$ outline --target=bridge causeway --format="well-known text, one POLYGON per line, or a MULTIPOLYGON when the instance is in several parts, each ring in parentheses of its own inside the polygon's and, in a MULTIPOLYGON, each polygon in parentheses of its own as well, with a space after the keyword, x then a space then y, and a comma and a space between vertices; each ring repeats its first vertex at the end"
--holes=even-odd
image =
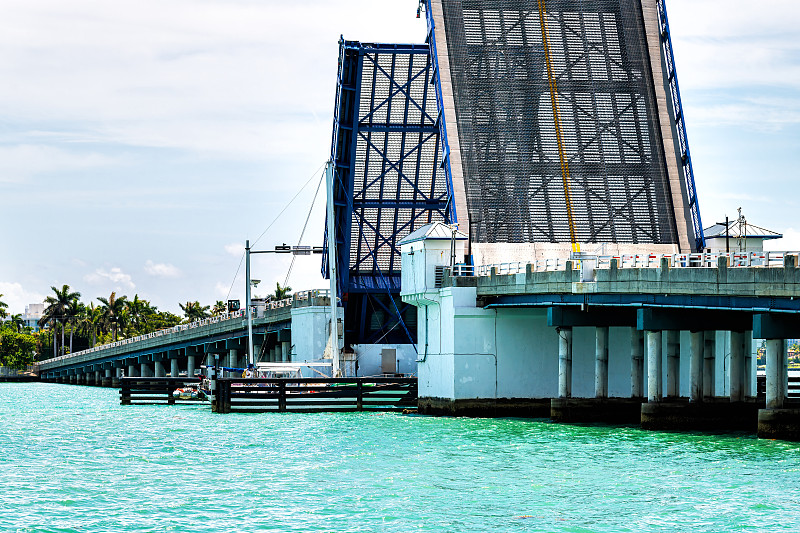
MULTIPOLYGON (((207 359, 217 357, 228 367, 241 367, 247 359, 247 324, 244 311, 238 311, 169 328, 43 361, 37 365, 42 380, 63 383, 100 385, 117 387, 120 376, 139 377, 192 376, 207 359)), ((271 361, 288 361, 290 357, 292 312, 305 308, 315 308, 323 312, 329 304, 328 290, 301 291, 286 299, 267 303, 264 307, 258 308, 253 319, 254 344, 257 348, 256 359, 271 361)))

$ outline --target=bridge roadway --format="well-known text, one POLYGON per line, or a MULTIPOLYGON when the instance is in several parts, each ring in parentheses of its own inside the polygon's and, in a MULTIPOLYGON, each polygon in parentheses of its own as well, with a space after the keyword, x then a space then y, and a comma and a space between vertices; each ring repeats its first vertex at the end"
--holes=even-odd
POLYGON ((402 242, 403 266, 402 299, 419 307, 419 406, 422 413, 511 414, 545 416, 562 421, 635 422, 654 429, 757 429, 760 436, 800 440, 800 406, 788 400, 787 339, 800 338, 800 271, 797 253, 713 254, 588 257, 574 260, 447 268, 449 241, 402 242), (752 339, 766 339, 766 398, 756 396, 756 361, 752 339), (435 269, 445 267, 443 276, 435 269))
MULTIPOLYGON (((86 350, 42 361, 37 365, 41 380, 63 383, 116 386, 121 376, 178 376, 184 373, 190 377, 208 357, 219 356, 223 366, 242 367, 247 360, 247 323, 244 310, 117 341, 86 350)), ((253 322, 254 345, 258 359, 272 361, 288 361, 290 357, 292 308, 329 305, 328 290, 297 292, 293 297, 256 307, 253 322)))

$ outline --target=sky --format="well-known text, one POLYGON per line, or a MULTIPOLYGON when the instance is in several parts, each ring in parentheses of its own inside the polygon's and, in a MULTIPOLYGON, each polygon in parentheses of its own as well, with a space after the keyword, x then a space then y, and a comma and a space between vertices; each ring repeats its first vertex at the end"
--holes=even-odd
MULTIPOLYGON (((425 18, 415 19, 417 0, 280 1, 264 0, 69 0, 0 0, 0 267, 0 292, 12 313, 22 313, 26 304, 40 302, 53 286, 70 285, 87 302, 111 292, 147 299, 164 311, 180 312, 178 303, 197 300, 205 304, 244 296, 244 241, 249 238, 261 251, 282 243, 298 244, 330 148, 339 38, 381 42, 425 42, 425 18)), ((749 222, 786 234, 773 248, 800 250, 800 221, 796 220, 800 187, 796 170, 800 155, 800 4, 792 0, 762 0, 757 7, 739 0, 667 0, 673 43, 702 217, 705 228, 742 208, 749 222)), ((253 277, 262 280, 255 294, 267 294, 287 278, 289 256, 253 255, 253 277)), ((328 286, 319 274, 320 256, 298 257, 288 282, 295 291, 328 286)), ((324 220, 324 189, 317 200, 301 244, 321 245, 324 220)))

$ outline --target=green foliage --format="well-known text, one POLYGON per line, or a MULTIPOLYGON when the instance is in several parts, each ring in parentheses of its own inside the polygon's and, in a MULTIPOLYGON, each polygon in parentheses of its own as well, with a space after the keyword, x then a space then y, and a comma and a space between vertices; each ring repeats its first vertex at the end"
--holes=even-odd
POLYGON ((187 322, 197 321, 210 316, 209 312, 210 306, 201 306, 199 302, 195 301, 196 302, 186 302, 186 304, 179 304, 184 313, 187 322))
POLYGON ((275 292, 271 297, 276 300, 281 300, 290 297, 291 295, 292 288, 289 286, 282 287, 279 282, 276 282, 276 288, 275 292))
POLYGON ((215 302, 215 303, 211 310, 212 316, 218 316, 223 314, 228 310, 226 305, 223 301, 219 300, 215 302))
POLYGON ((23 369, 34 361, 36 346, 36 339, 31 335, 12 331, 8 329, 0 330, 0 365, 16 369, 23 369))
MULTIPOLYGON (((2 319, 8 316, 7 313, 7 304, 0 300, 0 319, 2 319)), ((0 294, 0 298, 4 295, 0 294)))

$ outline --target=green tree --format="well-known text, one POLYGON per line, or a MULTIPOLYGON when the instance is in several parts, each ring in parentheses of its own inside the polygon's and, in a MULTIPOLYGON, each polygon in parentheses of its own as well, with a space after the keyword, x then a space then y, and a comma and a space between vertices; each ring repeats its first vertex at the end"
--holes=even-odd
POLYGON ((16 369, 23 369, 34 361, 36 345, 36 339, 31 335, 25 334, 7 330, 0 331, 0 365, 7 366, 16 369))
MULTIPOLYGON (((7 311, 7 304, 0 300, 0 319, 6 318, 8 316, 7 311)), ((0 298, 2 298, 3 294, 0 294, 0 298)))
POLYGON ((52 285, 51 288, 55 295, 46 297, 45 302, 47 306, 42 317, 39 322, 41 326, 49 324, 53 327, 54 335, 54 350, 57 351, 57 346, 55 334, 57 329, 55 326, 59 323, 61 324, 61 350, 64 351, 64 339, 65 327, 70 311, 70 309, 81 296, 79 292, 70 292, 70 287, 64 283, 61 290, 52 285))
POLYGON ((292 289, 290 286, 286 286, 282 287, 279 282, 276 282, 276 289, 273 295, 272 294, 273 299, 277 300, 281 300, 290 297, 292 289))
POLYGON ((211 310, 212 317, 213 316, 218 316, 223 314, 226 312, 227 308, 224 302, 220 300, 218 300, 214 305, 211 310))
POLYGON ((195 301, 196 302, 186 302, 186 304, 179 304, 188 322, 191 322, 195 320, 200 320, 209 316, 209 312, 210 306, 201 306, 199 302, 195 301))
POLYGON ((98 297, 97 300, 104 304, 100 307, 103 318, 102 322, 106 327, 111 328, 112 334, 112 342, 117 341, 117 330, 124 327, 126 315, 126 305, 127 297, 123 296, 117 297, 115 292, 112 292, 108 298, 98 297))
POLYGON ((148 324, 149 328, 153 331, 170 328, 179 324, 182 322, 180 317, 172 313, 159 311, 153 314, 150 318, 148 324))
POLYGON ((7 324, 10 329, 18 333, 22 333, 25 328, 25 322, 23 319, 21 314, 15 314, 10 316, 10 318, 6 324, 7 324))

